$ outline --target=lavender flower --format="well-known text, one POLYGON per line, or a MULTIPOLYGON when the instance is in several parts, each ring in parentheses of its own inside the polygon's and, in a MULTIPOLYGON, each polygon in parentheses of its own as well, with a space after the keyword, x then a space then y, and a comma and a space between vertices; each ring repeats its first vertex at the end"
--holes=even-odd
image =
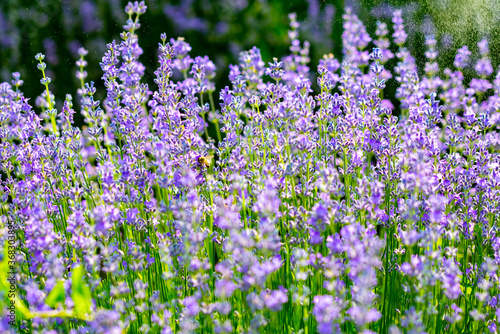
MULTIPOLYGON (((256 47, 240 52, 239 63, 229 67, 229 85, 219 91, 219 104, 213 98, 218 61, 195 55, 187 40, 160 35, 157 70, 151 72, 143 65, 139 30, 147 7, 143 1, 126 5, 126 20, 120 42, 110 42, 100 64, 105 91, 88 78, 86 57, 94 51, 80 48, 76 76, 80 84, 77 94, 81 109, 76 111, 70 93, 59 106, 60 91, 51 92, 47 68, 58 62, 54 54, 36 55, 44 92, 34 101, 41 113, 35 112, 22 91, 25 78, 14 72, 11 81, 0 83, 0 211, 0 293, 17 311, 14 323, 6 306, 0 309, 2 332, 56 333, 65 327, 69 333, 176 332, 257 333, 262 332, 387 333, 496 332, 498 325, 500 242, 497 232, 500 203, 500 166, 498 124, 500 77, 492 68, 487 40, 479 42, 478 78, 465 79, 462 71, 470 62, 471 52, 465 46, 458 50, 453 69, 439 70, 436 38, 427 35, 425 67, 421 69, 405 45, 407 38, 401 10, 394 11, 392 41, 386 23, 378 22, 374 49, 367 49, 372 39, 353 8, 345 8, 342 59, 328 53, 319 61, 316 78, 309 67, 311 45, 299 37, 300 24, 295 13, 289 16, 290 55, 271 59, 256 47), (393 78, 397 86, 394 106, 385 98, 387 80, 393 78), (9 295, 9 281, 16 279, 15 299, 9 295), (81 114, 87 125, 81 129, 73 123, 81 114), (217 137, 208 128, 206 114, 214 124, 217 137), (146 84, 148 73, 154 73, 154 87, 146 84), (397 46, 397 54, 391 54, 391 41, 397 46), (397 57, 395 69, 387 60, 397 57)), ((168 15, 191 16, 189 4, 164 7, 168 15)), ((319 4, 311 0, 308 16, 321 17, 319 4)), ((91 4, 83 9, 89 21, 95 9, 91 4)), ((94 31, 99 21, 90 21, 87 30, 94 31)))

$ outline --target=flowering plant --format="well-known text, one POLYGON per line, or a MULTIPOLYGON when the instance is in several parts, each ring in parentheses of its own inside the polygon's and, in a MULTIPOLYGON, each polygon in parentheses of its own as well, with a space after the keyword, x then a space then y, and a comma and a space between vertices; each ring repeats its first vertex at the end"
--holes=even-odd
POLYGON ((467 86, 460 71, 471 63, 467 46, 458 50, 454 70, 446 69, 440 78, 435 39, 429 35, 425 74, 419 75, 415 60, 405 47, 407 37, 400 11, 394 12, 392 40, 398 52, 390 52, 389 27, 380 22, 373 41, 356 15, 348 8, 344 16, 343 63, 327 54, 317 68, 318 93, 312 90, 308 42, 300 42, 296 15, 290 14, 290 55, 265 63, 257 47, 241 53, 239 64, 230 66, 231 87, 221 89, 216 104, 214 78, 216 67, 208 57, 191 57, 189 44, 183 39, 160 38, 154 90, 141 81, 145 71, 138 42, 139 17, 147 10, 143 1, 126 5, 127 20, 120 42, 110 42, 100 64, 107 93, 103 101, 97 100, 95 83, 86 81, 87 50, 80 48, 77 77, 82 84, 76 95, 86 124, 83 129, 73 126, 74 104, 70 94, 58 111, 42 54, 36 55, 44 92, 34 102, 43 111, 39 116, 21 90, 24 81, 14 72, 12 82, 0 84, 1 247, 0 296, 3 332, 38 333, 263 333, 399 333, 486 332, 497 333, 500 241, 497 236, 500 180, 498 121, 500 102, 500 71, 494 78, 486 39, 479 44, 481 55, 475 66, 478 76, 467 86), (400 117, 393 115, 394 106, 382 97, 387 79, 396 80, 400 117), (394 72, 383 67, 389 58, 398 59, 394 72), (209 137, 208 123, 215 127, 216 138, 209 137))

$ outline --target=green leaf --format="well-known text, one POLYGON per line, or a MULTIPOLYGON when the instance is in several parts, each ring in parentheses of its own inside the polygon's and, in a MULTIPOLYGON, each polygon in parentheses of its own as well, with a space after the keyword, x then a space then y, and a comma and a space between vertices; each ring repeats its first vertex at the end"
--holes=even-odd
POLYGON ((82 266, 78 266, 73 269, 72 280, 72 299, 75 305, 74 307, 74 311, 76 315, 84 315, 90 313, 91 304, 91 292, 89 287, 85 284, 84 279, 84 271, 82 266))
POLYGON ((64 303, 65 299, 65 296, 64 281, 59 281, 51 291, 47 297, 45 301, 46 304, 52 308, 56 308, 57 304, 60 303, 64 303))
POLYGON ((13 270, 9 264, 9 246, 7 238, 4 245, 4 253, 2 261, 0 263, 0 307, 4 308, 9 306, 11 300, 15 300, 16 317, 23 319, 28 319, 32 317, 32 316, 29 310, 22 301, 16 291, 13 297, 9 298, 9 292, 11 283, 7 280, 8 278, 8 273, 13 270))

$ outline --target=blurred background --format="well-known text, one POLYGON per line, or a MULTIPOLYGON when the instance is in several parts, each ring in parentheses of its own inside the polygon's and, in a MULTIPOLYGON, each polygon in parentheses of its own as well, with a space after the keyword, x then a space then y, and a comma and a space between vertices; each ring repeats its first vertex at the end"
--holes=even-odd
MULTIPOLYGON (((500 0, 346 0, 332 1, 312 0, 288 1, 266 0, 147 0, 148 11, 140 19, 139 42, 144 51, 141 60, 149 70, 144 79, 154 90, 153 73, 157 65, 157 46, 162 32, 166 32, 169 39, 184 36, 192 46, 191 57, 207 55, 217 65, 216 90, 228 85, 228 64, 237 64, 239 52, 257 46, 261 51, 263 59, 266 63, 289 53, 288 23, 288 13, 296 12, 300 26, 300 39, 311 42, 311 66, 313 72, 323 54, 332 53, 338 58, 342 58, 342 15, 347 6, 351 7, 367 27, 369 34, 373 38, 377 20, 387 23, 392 35, 392 10, 402 9, 406 30, 409 36, 407 46, 415 57, 422 73, 425 61, 425 35, 433 34, 438 42, 439 62, 441 73, 446 66, 452 68, 456 50, 463 45, 468 45, 474 59, 479 57, 477 42, 483 38, 489 39, 493 67, 497 70, 500 59, 500 0)), ((42 93, 43 87, 39 82, 40 74, 36 67, 35 54, 41 52, 45 54, 49 75, 52 79, 51 89, 60 105, 66 93, 74 95, 79 85, 75 75, 78 48, 82 46, 89 50, 88 61, 88 81, 94 81, 102 95, 101 69, 99 65, 107 43, 120 39, 119 35, 126 20, 124 9, 127 1, 117 0, 0 0, 0 80, 11 81, 11 72, 18 71, 25 82, 23 89, 26 96, 34 99, 42 93)), ((474 75, 472 67, 465 70, 466 77, 474 75)))

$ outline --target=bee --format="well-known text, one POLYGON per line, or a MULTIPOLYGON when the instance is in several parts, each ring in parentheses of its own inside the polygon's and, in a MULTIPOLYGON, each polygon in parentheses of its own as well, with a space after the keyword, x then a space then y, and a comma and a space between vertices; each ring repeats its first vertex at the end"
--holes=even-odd
POLYGON ((209 155, 207 156, 199 156, 197 159, 198 165, 203 168, 207 168, 210 166, 213 156, 214 155, 209 155))

